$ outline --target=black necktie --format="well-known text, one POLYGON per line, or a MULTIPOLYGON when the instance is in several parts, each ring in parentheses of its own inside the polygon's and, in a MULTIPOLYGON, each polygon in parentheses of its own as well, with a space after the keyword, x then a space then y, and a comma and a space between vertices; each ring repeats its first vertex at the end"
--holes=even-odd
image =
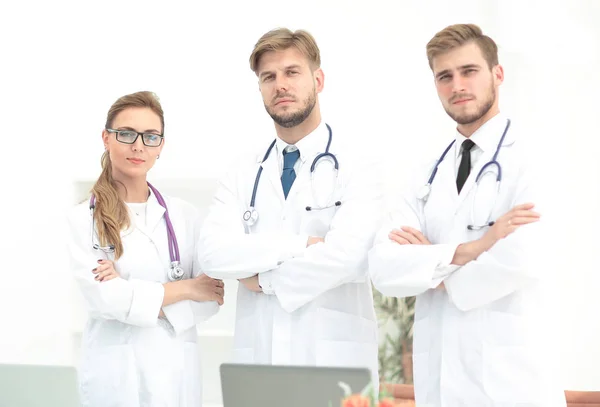
POLYGON ((466 139, 462 145, 462 156, 458 171, 456 182, 457 184, 458 193, 460 194, 460 192, 469 175, 471 168, 471 157, 470 150, 476 145, 471 139, 466 139))

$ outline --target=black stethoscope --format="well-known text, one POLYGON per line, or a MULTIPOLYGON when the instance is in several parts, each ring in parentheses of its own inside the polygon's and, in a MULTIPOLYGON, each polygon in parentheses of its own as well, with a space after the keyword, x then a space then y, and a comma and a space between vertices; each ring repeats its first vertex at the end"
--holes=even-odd
MULTIPOLYGON (((500 164, 497 160, 499 153, 511 123, 510 119, 507 119, 507 123, 492 159, 483 166, 479 172, 475 180, 476 190, 479 188, 479 182, 486 170, 490 170, 493 165, 497 168, 496 181, 496 200, 499 193, 500 185, 502 178, 502 169, 500 164)), ((426 202, 431 190, 431 186, 435 178, 439 166, 451 148, 454 144, 456 140, 453 140, 448 146, 438 160, 426 184, 419 190, 418 198, 426 202)), ((467 229, 472 230, 480 230, 484 228, 493 226, 495 222, 491 220, 491 212, 484 224, 479 225, 475 225, 474 217, 475 203, 475 199, 473 199, 471 211, 471 224, 467 225, 467 229)))
MULTIPOLYGON (((258 219, 258 212, 255 208, 255 202, 260 179, 263 169, 262 164, 266 161, 269 156, 271 151, 276 143, 275 139, 270 145, 260 164, 255 180, 249 207, 243 214, 243 222, 249 227, 255 225, 258 219)), ((339 164, 335 154, 328 152, 332 141, 332 131, 330 126, 326 124, 329 133, 328 142, 324 153, 317 155, 313 161, 310 168, 311 186, 312 194, 314 200, 315 196, 313 179, 314 181, 315 168, 321 159, 328 158, 334 162, 335 179, 337 182, 339 168, 339 164)), ((341 201, 337 201, 330 205, 320 206, 306 206, 305 211, 321 210, 333 207, 337 207, 341 205, 341 201)))

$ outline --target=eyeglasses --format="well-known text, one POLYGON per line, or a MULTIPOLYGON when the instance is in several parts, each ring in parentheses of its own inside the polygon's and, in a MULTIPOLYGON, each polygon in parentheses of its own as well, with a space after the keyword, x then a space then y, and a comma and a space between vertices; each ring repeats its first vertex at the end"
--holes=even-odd
POLYGON ((106 129, 107 132, 116 134, 116 140, 122 143, 129 144, 134 144, 140 135, 142 136, 142 141, 145 146, 152 147, 157 147, 161 145, 163 140, 164 136, 160 134, 150 133, 139 133, 135 131, 129 130, 122 130, 106 129))

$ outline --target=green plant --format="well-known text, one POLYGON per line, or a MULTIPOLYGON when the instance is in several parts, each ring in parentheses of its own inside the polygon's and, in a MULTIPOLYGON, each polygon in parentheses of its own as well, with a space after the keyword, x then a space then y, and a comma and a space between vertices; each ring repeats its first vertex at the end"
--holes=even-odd
POLYGON ((379 348, 379 374, 381 382, 409 384, 413 384, 412 369, 412 349, 415 297, 397 298, 384 296, 376 290, 373 290, 375 307, 379 322, 379 326, 382 327, 382 337, 379 348))

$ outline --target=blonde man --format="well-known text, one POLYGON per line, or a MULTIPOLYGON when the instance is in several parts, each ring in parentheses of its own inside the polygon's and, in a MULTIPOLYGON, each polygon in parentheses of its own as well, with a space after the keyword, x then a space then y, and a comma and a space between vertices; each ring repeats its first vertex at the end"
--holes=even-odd
POLYGON ((199 258, 202 270, 209 276, 239 280, 234 346, 234 361, 241 363, 359 367, 369 368, 377 385, 377 327, 370 284, 367 274, 367 253, 372 244, 381 211, 382 190, 375 166, 364 157, 351 154, 346 145, 347 135, 322 121, 318 96, 324 90, 325 78, 320 65, 320 52, 315 40, 308 32, 278 29, 267 33, 259 39, 250 57, 250 67, 256 74, 265 108, 274 121, 275 137, 270 145, 258 145, 256 150, 236 166, 220 184, 201 233, 199 258))
POLYGON ((453 139, 447 147, 432 152, 432 162, 422 171, 416 173, 414 188, 410 189, 377 235, 375 245, 369 255, 370 273, 375 287, 385 295, 400 297, 417 295, 415 315, 413 352, 415 389, 417 405, 438 406, 517 407, 552 407, 565 405, 564 392, 553 384, 553 357, 546 346, 550 335, 542 323, 549 318, 542 299, 542 281, 547 271, 540 267, 540 215, 538 209, 542 204, 523 143, 523 132, 498 110, 498 92, 504 78, 503 67, 498 64, 497 44, 474 24, 461 24, 448 27, 436 34, 427 45, 427 54, 438 95, 446 112, 457 124, 453 139))

